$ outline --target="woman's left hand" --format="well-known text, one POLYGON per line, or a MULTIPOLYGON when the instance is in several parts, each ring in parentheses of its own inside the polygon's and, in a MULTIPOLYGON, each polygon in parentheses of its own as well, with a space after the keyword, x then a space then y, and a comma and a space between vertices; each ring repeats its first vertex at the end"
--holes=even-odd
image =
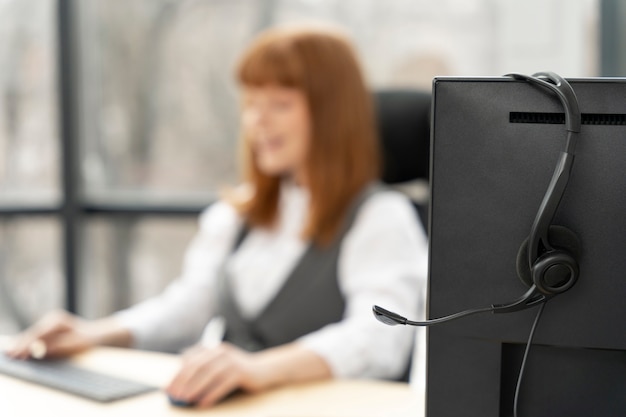
POLYGON ((216 347, 210 348, 199 346, 192 348, 183 355, 182 368, 166 389, 168 395, 177 400, 192 403, 199 407, 208 407, 216 403, 238 388, 248 392, 259 392, 268 386, 260 361, 256 359, 256 354, 245 351, 228 343, 223 343, 216 347))
POLYGON ((291 383, 332 378, 331 369, 325 359, 296 342, 290 343, 253 353, 248 352, 228 343, 224 343, 212 348, 197 346, 183 354, 182 368, 165 390, 174 400, 192 404, 199 407, 210 407, 237 389, 252 393, 258 392, 277 386, 291 383))

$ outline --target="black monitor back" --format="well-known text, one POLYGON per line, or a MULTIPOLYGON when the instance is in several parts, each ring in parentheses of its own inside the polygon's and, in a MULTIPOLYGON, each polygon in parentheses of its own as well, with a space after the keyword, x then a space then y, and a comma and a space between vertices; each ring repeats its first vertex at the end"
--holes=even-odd
MULTIPOLYGON (((503 78, 450 78, 435 78, 433 86, 431 176, 429 318, 434 318, 470 308, 510 302, 529 290, 516 274, 516 259, 521 243, 527 238, 561 151, 565 148, 566 134, 561 105, 556 96, 526 82, 503 78)), ((626 416, 626 79, 570 79, 584 117, 571 177, 553 223, 572 229, 581 240, 580 277, 574 288, 548 301, 531 348, 519 399, 520 416, 626 416)), ((477 315, 428 329, 427 416, 511 417, 515 385, 524 349, 536 312, 535 308, 513 313, 477 315)))

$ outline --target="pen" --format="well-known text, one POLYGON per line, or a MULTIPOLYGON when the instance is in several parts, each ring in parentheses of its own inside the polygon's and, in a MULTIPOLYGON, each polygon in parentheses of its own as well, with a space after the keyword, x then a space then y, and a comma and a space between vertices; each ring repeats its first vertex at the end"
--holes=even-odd
POLYGON ((226 329, 226 323, 225 319, 221 316, 216 316, 211 319, 205 327, 200 340, 200 344, 205 347, 212 348, 217 347, 222 341, 224 337, 226 329))

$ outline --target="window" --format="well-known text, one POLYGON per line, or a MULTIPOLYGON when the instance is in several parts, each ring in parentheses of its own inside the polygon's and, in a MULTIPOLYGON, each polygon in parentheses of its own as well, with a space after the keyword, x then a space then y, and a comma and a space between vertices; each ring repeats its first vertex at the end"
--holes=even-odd
POLYGON ((376 0, 141 0, 0 0, 0 333, 17 331, 51 308, 64 306, 88 317, 100 317, 157 293, 178 274, 185 248, 196 230, 198 213, 215 199, 221 187, 236 184, 236 145, 238 133, 238 96, 232 73, 240 52, 259 31, 273 24, 314 20, 341 24, 353 38, 372 88, 404 87, 428 89, 435 75, 496 75, 512 71, 529 72, 551 69, 568 77, 591 76, 599 73, 598 23, 599 1, 526 0, 522 12, 516 3, 490 0, 395 0, 389 3, 376 0), (520 23, 520 13, 542 9, 533 26, 520 23))
POLYGON ((37 0, 0 1, 0 332, 10 332, 30 322, 41 310, 62 306, 64 302, 60 239, 60 224, 52 214, 58 212, 61 197, 60 178, 60 156, 57 107, 58 95, 56 76, 56 27, 54 2, 41 2, 37 0))

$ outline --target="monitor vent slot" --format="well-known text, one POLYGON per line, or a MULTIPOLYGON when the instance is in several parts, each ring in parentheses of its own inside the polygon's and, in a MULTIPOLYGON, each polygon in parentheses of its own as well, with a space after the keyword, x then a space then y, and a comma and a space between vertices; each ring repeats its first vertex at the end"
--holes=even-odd
MULTIPOLYGON (((509 119, 509 123, 553 124, 565 124, 565 117, 564 113, 530 112, 510 112, 509 119)), ((582 113, 582 124, 587 125, 626 125, 626 114, 608 114, 582 113)))

